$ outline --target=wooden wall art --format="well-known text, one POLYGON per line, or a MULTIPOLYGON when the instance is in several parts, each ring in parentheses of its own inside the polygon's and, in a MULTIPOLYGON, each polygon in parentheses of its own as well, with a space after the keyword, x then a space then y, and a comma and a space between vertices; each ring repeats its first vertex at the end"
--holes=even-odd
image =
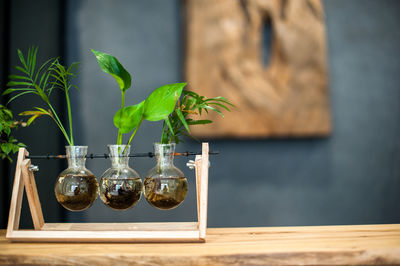
POLYGON ((194 136, 203 137, 265 137, 269 136, 290 137, 326 136, 331 132, 331 126, 323 6, 320 0, 307 0, 301 1, 287 0, 187 0, 185 6, 186 26, 186 51, 185 74, 190 88, 202 95, 213 97, 221 95, 230 99, 237 107, 230 113, 226 112, 225 119, 216 118, 214 114, 209 114, 214 123, 206 127, 193 127, 194 136), (262 59, 263 30, 269 22, 271 26, 271 52, 269 61, 265 66, 262 59))

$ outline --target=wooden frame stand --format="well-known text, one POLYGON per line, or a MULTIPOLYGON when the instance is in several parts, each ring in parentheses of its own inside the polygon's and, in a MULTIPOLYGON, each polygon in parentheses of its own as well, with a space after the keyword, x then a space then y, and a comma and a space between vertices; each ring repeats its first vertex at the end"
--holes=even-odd
POLYGON ((19 150, 11 201, 6 238, 16 242, 205 242, 207 223, 208 172, 209 162, 209 148, 208 143, 202 143, 202 155, 197 155, 194 164, 196 179, 197 207, 198 222, 192 222, 141 223, 45 223, 37 190, 34 174, 30 171, 31 159, 24 158, 28 155, 27 149, 22 148, 19 150), (23 192, 24 186, 26 193, 34 226, 34 230, 19 230, 19 223, 22 204, 23 192))

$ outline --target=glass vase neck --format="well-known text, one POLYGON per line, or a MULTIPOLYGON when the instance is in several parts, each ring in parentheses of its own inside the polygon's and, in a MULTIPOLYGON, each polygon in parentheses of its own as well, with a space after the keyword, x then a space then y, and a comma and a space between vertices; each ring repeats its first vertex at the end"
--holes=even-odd
POLYGON ((154 143, 154 153, 157 161, 157 165, 162 168, 166 167, 173 166, 174 155, 175 151, 175 143, 167 144, 154 143))
POLYGON ((125 166, 127 167, 129 163, 130 146, 131 145, 108 145, 109 153, 110 158, 112 167, 118 167, 125 166))
POLYGON ((66 150, 66 154, 68 162, 68 168, 85 168, 86 157, 87 153, 88 146, 65 146, 66 150))

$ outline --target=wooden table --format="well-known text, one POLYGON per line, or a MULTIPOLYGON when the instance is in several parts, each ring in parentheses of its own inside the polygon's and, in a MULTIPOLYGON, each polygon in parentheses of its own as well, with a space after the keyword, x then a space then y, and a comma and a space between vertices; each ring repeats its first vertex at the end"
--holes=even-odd
POLYGON ((295 227, 231 228, 208 228, 207 233, 207 243, 135 244, 102 244, 78 243, 74 244, 54 243, 10 243, 5 237, 5 230, 0 231, 0 264, 75 265, 157 265, 161 264, 170 265, 238 265, 295 264, 400 264, 400 225, 395 223, 390 225, 331 226, 295 227))

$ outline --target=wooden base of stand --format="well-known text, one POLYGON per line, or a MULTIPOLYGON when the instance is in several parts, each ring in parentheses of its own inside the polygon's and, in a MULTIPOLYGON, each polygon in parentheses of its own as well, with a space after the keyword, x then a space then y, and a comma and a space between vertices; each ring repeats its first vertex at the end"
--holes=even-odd
POLYGON ((207 219, 208 175, 208 170, 209 164, 208 160, 209 150, 208 143, 202 143, 202 155, 197 155, 195 161, 197 205, 198 222, 192 222, 144 223, 45 223, 33 173, 28 169, 32 162, 24 157, 28 155, 27 149, 22 148, 19 151, 10 208, 9 218, 6 237, 11 241, 20 242, 205 242, 206 237, 207 219), (23 193, 24 186, 26 193, 34 226, 34 230, 19 230, 19 224, 23 193))

